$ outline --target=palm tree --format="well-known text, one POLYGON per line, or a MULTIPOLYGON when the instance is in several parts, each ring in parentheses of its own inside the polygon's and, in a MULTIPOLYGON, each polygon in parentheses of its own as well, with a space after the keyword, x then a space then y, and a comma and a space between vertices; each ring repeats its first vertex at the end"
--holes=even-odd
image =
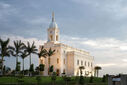
POLYGON ((79 67, 80 71, 80 75, 82 76, 82 70, 86 68, 83 66, 81 66, 79 67))
POLYGON ((47 50, 43 48, 45 47, 43 46, 42 46, 39 53, 38 52, 38 57, 41 58, 42 57, 46 58, 47 54, 47 50))
MULTIPOLYGON (((47 53, 48 57, 49 68, 49 72, 50 70, 50 58, 53 54, 54 55, 55 50, 53 50, 50 48, 47 53)), ((50 71, 49 73, 50 75, 50 71)))
POLYGON ((0 48, 1 46, 0 50, 1 62, 1 71, 3 75, 3 67, 4 57, 6 56, 10 56, 10 51, 8 46, 10 39, 8 37, 8 39, 4 41, 0 38, 0 48))
POLYGON ((22 52, 21 56, 19 57, 21 57, 23 61, 22 62, 23 66, 22 70, 23 68, 23 76, 24 74, 24 60, 28 55, 26 51, 25 51, 23 52, 22 52))
MULTIPOLYGON (((43 48, 45 47, 43 46, 42 46, 39 53, 38 52, 38 57, 41 58, 42 57, 46 58, 47 54, 47 50, 43 48)), ((44 64, 40 64, 39 66, 40 68, 44 67, 44 64)), ((40 71, 42 71, 41 69, 40 71)), ((43 74, 43 73, 42 72, 42 74, 43 74)))
POLYGON ((16 70, 17 68, 18 58, 20 54, 21 53, 22 53, 23 48, 24 50, 24 44, 20 41, 22 40, 17 41, 19 40, 15 41, 14 42, 14 47, 10 46, 11 52, 12 55, 16 57, 16 70))
POLYGON ((95 66, 94 70, 95 68, 95 73, 97 76, 97 78, 99 74, 99 70, 103 69, 99 66, 95 66))
POLYGON ((30 67, 31 65, 31 56, 32 52, 34 54, 38 54, 36 52, 37 50, 35 44, 34 46, 34 41, 31 46, 29 42, 27 42, 27 45, 24 44, 25 49, 26 53, 27 51, 30 59, 30 67))

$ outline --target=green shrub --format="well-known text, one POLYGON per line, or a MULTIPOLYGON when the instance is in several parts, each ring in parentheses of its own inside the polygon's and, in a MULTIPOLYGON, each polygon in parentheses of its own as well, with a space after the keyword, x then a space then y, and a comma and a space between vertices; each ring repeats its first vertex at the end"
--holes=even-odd
POLYGON ((39 70, 41 71, 45 71, 44 70, 45 65, 44 64, 40 64, 39 66, 39 70))
POLYGON ((85 81, 83 76, 80 76, 79 80, 79 84, 82 85, 84 85, 85 82, 83 81, 85 81))
POLYGON ((37 83, 39 85, 41 81, 41 76, 38 76, 36 77, 37 83))
POLYGON ((93 83, 93 78, 94 80, 93 76, 91 76, 89 82, 89 83, 93 83))

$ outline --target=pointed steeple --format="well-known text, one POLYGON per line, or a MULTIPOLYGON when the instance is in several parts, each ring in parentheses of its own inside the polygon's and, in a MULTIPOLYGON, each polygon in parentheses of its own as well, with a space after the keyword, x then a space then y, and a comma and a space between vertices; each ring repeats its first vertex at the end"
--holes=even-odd
POLYGON ((55 21, 54 12, 52 12, 52 20, 49 26, 49 28, 58 28, 58 27, 55 21))
POLYGON ((52 22, 56 21, 55 20, 54 16, 54 12, 52 12, 52 22))

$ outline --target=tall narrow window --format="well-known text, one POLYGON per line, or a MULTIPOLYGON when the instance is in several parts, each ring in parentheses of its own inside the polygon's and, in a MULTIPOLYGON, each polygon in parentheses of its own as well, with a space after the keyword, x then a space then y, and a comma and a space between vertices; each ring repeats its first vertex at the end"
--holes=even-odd
POLYGON ((85 67, 86 65, 86 60, 85 62, 85 67))
POLYGON ((65 63, 65 58, 64 60, 64 65, 65 63))
POLYGON ((57 64, 59 64, 59 58, 57 58, 57 64))
POLYGON ((88 68, 89 66, 89 61, 88 63, 88 68))
POLYGON ((50 38, 52 42, 53 40, 53 36, 51 34, 50 38))
POLYGON ((83 61, 81 61, 81 65, 83 65, 83 61))
POLYGON ((58 35, 56 35, 56 41, 58 41, 58 35))
POLYGON ((50 64, 50 58, 48 58, 48 64, 50 64))
POLYGON ((93 66, 92 62, 91 64, 91 68, 93 66))
POLYGON ((79 60, 77 60, 77 65, 79 65, 79 60))

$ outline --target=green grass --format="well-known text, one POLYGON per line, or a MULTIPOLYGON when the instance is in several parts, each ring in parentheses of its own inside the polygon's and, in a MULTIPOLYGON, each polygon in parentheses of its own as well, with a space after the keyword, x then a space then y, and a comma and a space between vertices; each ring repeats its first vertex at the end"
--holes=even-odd
MULTIPOLYGON (((0 77, 0 85, 3 84, 7 84, 5 85, 9 84, 7 85, 14 84, 12 85, 17 84, 18 84, 18 81, 21 81, 19 82, 23 81, 23 83, 21 84, 25 85, 29 85, 27 84, 33 85, 37 84, 37 82, 36 77, 25 77, 21 78, 17 77, 0 77)), ((89 79, 91 78, 83 78, 85 79, 85 83, 88 85, 107 85, 107 82, 105 83, 102 82, 102 78, 94 78, 93 82, 94 81, 93 83, 89 83, 89 79)), ((40 80, 41 85, 52 85, 52 82, 51 77, 41 77, 41 82, 40 80)), ((68 82, 68 85, 78 85, 78 81, 79 77, 73 77, 72 76, 71 81, 68 82)), ((57 77, 56 82, 55 80, 55 85, 65 85, 65 82, 62 77, 57 77)))

